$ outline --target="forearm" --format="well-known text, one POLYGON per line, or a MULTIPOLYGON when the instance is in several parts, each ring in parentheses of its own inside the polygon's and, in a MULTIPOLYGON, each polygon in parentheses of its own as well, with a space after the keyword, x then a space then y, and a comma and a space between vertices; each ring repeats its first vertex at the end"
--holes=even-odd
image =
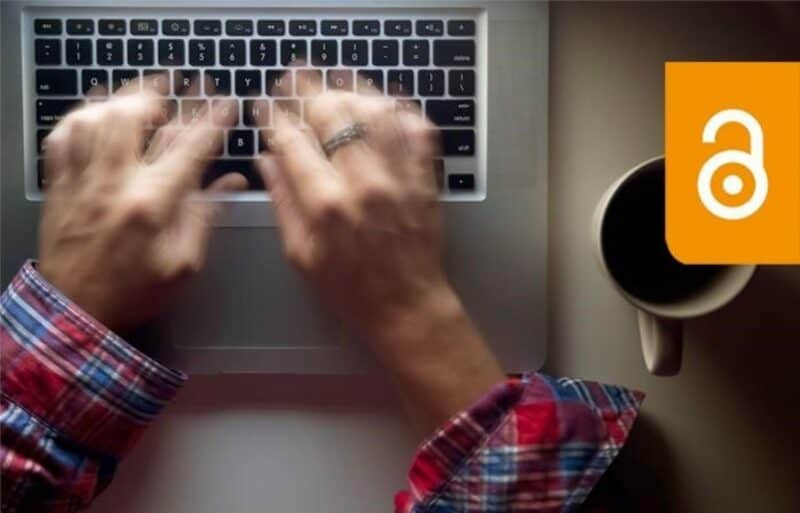
POLYGON ((410 308, 400 311, 394 319, 375 330, 370 342, 376 355, 393 380, 414 422, 423 433, 429 433, 456 413, 471 406, 494 386, 504 381, 505 376, 497 361, 468 315, 454 290, 445 283, 434 287, 410 308))
POLYGON ((2 399, 0 406, 2 485, 2 510, 12 512, 71 512, 85 508, 110 481, 118 464, 177 391, 186 377, 160 365, 137 351, 92 318, 43 279, 31 264, 27 264, 0 298, 0 338, 2 399))

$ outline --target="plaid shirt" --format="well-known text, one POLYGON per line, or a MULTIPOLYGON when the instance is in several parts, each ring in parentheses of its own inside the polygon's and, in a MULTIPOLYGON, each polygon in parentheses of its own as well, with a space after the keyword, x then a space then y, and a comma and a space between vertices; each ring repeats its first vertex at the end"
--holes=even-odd
MULTIPOLYGON (((2 358, 2 401, 0 405, 2 488, 2 512, 70 512, 83 509, 108 485, 119 463, 187 378, 151 360, 95 321, 43 280, 30 263, 26 264, 0 298, 0 354, 2 358)), ((409 473, 409 490, 395 495, 395 510, 400 513, 489 512, 575 512, 621 449, 637 415, 643 395, 621 388, 533 373, 498 386, 472 408, 457 415, 419 447, 409 473)))

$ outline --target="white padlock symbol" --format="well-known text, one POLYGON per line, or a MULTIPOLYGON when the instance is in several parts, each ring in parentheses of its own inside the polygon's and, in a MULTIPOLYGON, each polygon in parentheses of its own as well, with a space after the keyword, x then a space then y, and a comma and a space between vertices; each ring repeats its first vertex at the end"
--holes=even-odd
MULTIPOLYGON (((727 109, 717 113, 709 119, 704 128, 702 141, 707 144, 716 142, 717 133, 722 126, 731 123, 740 124, 747 130, 750 138, 750 153, 739 150, 726 150, 715 154, 703 165, 699 174, 697 185, 700 198, 707 210, 719 218, 735 221, 745 219, 756 213, 763 205, 767 198, 769 190, 769 180, 764 165, 764 135, 761 125, 753 115, 741 109, 727 109), (723 204, 716 197, 712 189, 712 181, 716 172, 722 167, 730 164, 737 164, 747 169, 753 178, 754 190, 751 197, 743 204, 735 207, 723 204)), ((723 181, 723 188, 728 194, 735 195, 740 193, 743 188, 743 182, 739 176, 730 173, 723 181)))

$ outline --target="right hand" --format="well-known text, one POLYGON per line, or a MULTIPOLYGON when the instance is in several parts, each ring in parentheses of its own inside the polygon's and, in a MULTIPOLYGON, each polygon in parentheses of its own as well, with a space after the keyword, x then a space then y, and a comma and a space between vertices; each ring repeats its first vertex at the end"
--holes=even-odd
POLYGON ((272 143, 276 156, 260 159, 261 170, 272 197, 287 256, 314 287, 329 309, 366 341, 395 382, 416 424, 426 434, 482 397, 488 389, 506 377, 447 280, 443 267, 444 235, 434 165, 437 143, 434 127, 418 112, 396 111, 392 100, 373 94, 361 95, 339 92, 318 93, 320 84, 299 78, 300 95, 308 98, 306 116, 310 131, 287 113, 277 112, 272 143), (323 142, 356 122, 366 127, 366 136, 339 148, 329 158, 322 149, 323 142))
MULTIPOLYGON (((434 167, 436 144, 434 128, 419 112, 396 112, 393 101, 376 95, 360 96, 353 93, 330 92, 314 96, 306 104, 306 117, 311 130, 303 129, 291 114, 277 111, 272 146, 278 156, 260 161, 282 232, 285 252, 289 259, 313 285, 327 306, 359 334, 374 340, 434 297, 449 289, 442 267, 443 232, 434 167), (366 126, 366 137, 339 148, 329 159, 320 144, 355 123, 366 126)), ((298 87, 312 88, 301 94, 314 95, 314 85, 298 79, 298 87)))

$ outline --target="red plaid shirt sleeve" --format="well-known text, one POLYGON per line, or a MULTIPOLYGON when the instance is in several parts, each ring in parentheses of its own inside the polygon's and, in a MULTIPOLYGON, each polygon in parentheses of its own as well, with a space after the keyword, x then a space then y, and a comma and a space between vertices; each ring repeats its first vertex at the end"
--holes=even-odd
POLYGON ((87 315, 47 283, 28 262, 0 298, 0 335, 1 377, 0 428, 2 432, 0 463, 2 470, 2 509, 3 513, 26 512, 71 512, 85 508, 109 482, 119 461, 128 452, 186 379, 184 375, 164 367, 141 353, 87 315))
MULTIPOLYGON (((92 319, 42 279, 31 264, 26 264, 0 299, 0 342, 2 399, 0 403, 2 512, 66 513, 83 509, 108 485, 119 462, 187 378, 146 357, 92 319)), ((501 512, 508 511, 545 513, 575 511, 624 445, 644 395, 623 388, 570 379, 557 379, 533 373, 499 386, 469 410, 458 415, 420 446, 409 473, 410 490, 395 495, 395 510, 401 513, 501 512)))
POLYGON ((624 445, 645 395, 619 387, 566 378, 556 379, 536 372, 498 386, 473 407, 453 418, 419 448, 409 474, 410 490, 398 493, 395 498, 395 510, 399 513, 493 512, 558 513, 577 511, 624 445))

